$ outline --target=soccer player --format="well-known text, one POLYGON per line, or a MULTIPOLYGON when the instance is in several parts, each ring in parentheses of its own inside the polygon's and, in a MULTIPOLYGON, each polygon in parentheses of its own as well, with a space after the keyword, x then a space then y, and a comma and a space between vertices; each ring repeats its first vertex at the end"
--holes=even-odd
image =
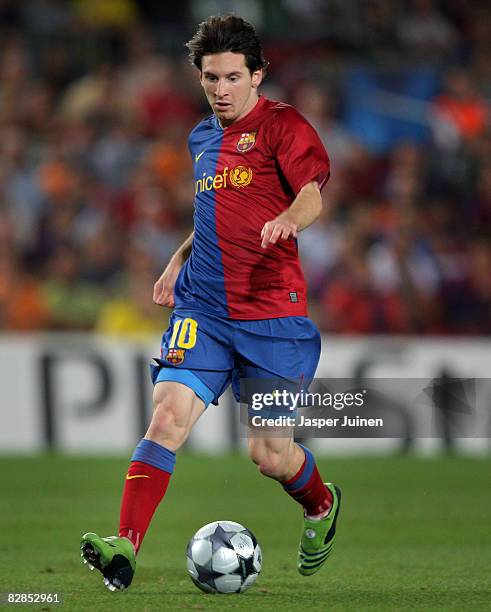
MULTIPOLYGON (((135 569, 135 559, 153 515, 166 492, 178 452, 194 424, 210 403, 214 404, 230 384, 238 400, 240 379, 312 380, 320 354, 320 333, 307 316, 305 283, 298 258, 296 235, 315 221, 321 212, 321 190, 329 176, 329 158, 314 129, 293 107, 261 97, 258 92, 266 66, 260 43, 253 27, 238 16, 208 17, 187 45, 213 114, 199 123, 190 134, 189 147, 195 174, 195 230, 181 245, 154 286, 153 299, 157 304, 174 307, 168 330, 163 336, 160 359, 153 369, 153 416, 147 432, 134 451, 126 477, 122 499, 118 536, 102 538, 93 533, 84 534, 81 545, 82 560, 102 572, 105 584, 112 591, 130 586, 135 569)), ((262 474, 278 481, 286 492, 303 507, 303 527, 298 554, 298 571, 304 575, 314 574, 327 560, 333 545, 341 496, 338 487, 322 481, 311 451, 294 441, 291 434, 280 437, 273 435, 249 437, 249 453, 262 474)))

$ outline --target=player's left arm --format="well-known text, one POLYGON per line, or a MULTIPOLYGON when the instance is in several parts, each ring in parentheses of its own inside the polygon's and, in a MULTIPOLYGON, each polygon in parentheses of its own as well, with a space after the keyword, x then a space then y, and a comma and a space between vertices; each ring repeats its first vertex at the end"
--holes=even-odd
POLYGON ((274 219, 265 223, 261 232, 262 244, 262 248, 266 248, 271 244, 275 244, 280 238, 286 240, 290 238, 297 238, 299 232, 311 225, 320 215, 322 208, 322 199, 319 186, 317 181, 311 181, 302 187, 288 209, 283 212, 274 219))

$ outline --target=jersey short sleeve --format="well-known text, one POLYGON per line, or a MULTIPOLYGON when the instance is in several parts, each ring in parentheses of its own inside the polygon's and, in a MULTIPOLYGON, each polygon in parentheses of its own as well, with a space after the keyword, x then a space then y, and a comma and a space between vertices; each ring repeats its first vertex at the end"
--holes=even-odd
POLYGON ((312 181, 317 181, 321 189, 328 180, 330 173, 330 162, 326 151, 317 133, 307 120, 291 106, 281 105, 277 110, 272 121, 269 135, 271 149, 277 160, 280 169, 295 195, 300 191, 303 186, 312 181))

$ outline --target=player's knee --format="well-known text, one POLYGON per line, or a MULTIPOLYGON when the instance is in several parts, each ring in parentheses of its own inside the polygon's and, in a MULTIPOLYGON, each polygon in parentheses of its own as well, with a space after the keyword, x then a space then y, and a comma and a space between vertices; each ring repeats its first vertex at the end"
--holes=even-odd
POLYGON ((150 426, 150 428, 159 434, 164 435, 171 432, 175 428, 176 424, 175 414, 172 408, 172 405, 169 400, 163 400, 154 404, 154 408, 150 426))
POLYGON ((187 429, 188 419, 184 410, 180 409, 177 399, 171 393, 160 397, 154 398, 154 409, 150 425, 147 434, 149 438, 173 450, 179 448, 184 442, 188 433, 187 429))

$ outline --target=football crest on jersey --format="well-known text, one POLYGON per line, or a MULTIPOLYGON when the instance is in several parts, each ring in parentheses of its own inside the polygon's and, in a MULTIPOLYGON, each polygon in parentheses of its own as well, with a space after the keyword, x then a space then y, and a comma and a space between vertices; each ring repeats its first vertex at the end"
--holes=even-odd
POLYGON ((174 365, 179 365, 183 363, 185 355, 185 349, 175 349, 173 348, 168 350, 165 360, 174 365))
POLYGON ((248 151, 252 149, 255 144, 256 140, 256 136, 257 132, 242 133, 236 147, 238 151, 243 153, 248 151))

